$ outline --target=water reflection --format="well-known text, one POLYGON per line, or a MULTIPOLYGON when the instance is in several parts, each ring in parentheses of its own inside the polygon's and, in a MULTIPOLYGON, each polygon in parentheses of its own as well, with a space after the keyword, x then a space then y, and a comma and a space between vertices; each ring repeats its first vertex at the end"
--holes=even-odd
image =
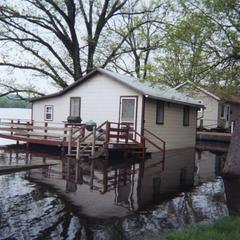
MULTIPOLYGON (((110 161, 100 159, 89 161, 78 161, 74 159, 65 159, 59 160, 59 165, 29 171, 28 177, 31 181, 35 181, 45 183, 57 189, 58 192, 66 197, 75 205, 80 207, 81 211, 84 215, 103 218, 117 216, 124 216, 129 214, 133 211, 141 209, 163 202, 181 192, 190 190, 191 188, 214 178, 221 173, 221 165, 225 156, 223 153, 219 154, 187 148, 166 152, 165 170, 162 169, 162 164, 159 159, 159 154, 152 154, 151 158, 145 161, 123 161, 111 159, 110 161)), ((12 164, 12 162, 23 162, 27 163, 31 162, 41 161, 45 163, 56 157, 24 151, 15 151, 5 149, 5 155, 4 160, 8 159, 8 164, 12 164)))
POLYGON ((221 178, 216 178, 220 173, 227 153, 213 150, 209 151, 189 148, 167 152, 164 171, 158 154, 152 154, 151 158, 146 161, 124 161, 112 159, 108 161, 101 159, 89 161, 77 161, 73 159, 67 159, 57 160, 56 157, 24 150, 8 149, 0 149, 0 164, 4 165, 43 162, 57 161, 59 165, 29 171, 22 174, 14 174, 0 177, 3 192, 7 190, 7 194, 2 194, 0 198, 5 207, 0 207, 1 216, 5 216, 0 223, 0 233, 8 237, 11 232, 17 235, 17 229, 21 229, 21 235, 26 230, 26 236, 56 236, 56 240, 67 232, 71 232, 70 222, 74 221, 74 232, 79 232, 82 227, 79 221, 74 217, 72 212, 64 209, 64 204, 58 199, 67 199, 70 206, 75 205, 74 211, 84 220, 84 227, 94 236, 90 239, 99 239, 100 234, 107 238, 107 234, 113 235, 121 231, 126 239, 134 238, 139 233, 149 233, 149 231, 162 232, 166 229, 177 228, 187 224, 205 221, 210 222, 228 214, 228 208, 231 214, 240 214, 240 196, 238 189, 239 183, 223 182, 221 178), (9 205, 7 200, 15 191, 15 196, 9 205), (89 225, 89 219, 96 221, 96 226, 89 225), (51 221, 51 230, 49 230, 47 219, 51 221), (37 210, 28 216, 31 208, 37 210), (16 207, 10 212, 11 204, 16 207), (113 221, 109 221, 112 217, 118 217, 113 221), (19 186, 18 191, 15 190, 15 186, 19 186), (59 226, 54 230, 54 225, 59 226), (23 221, 25 226, 20 225, 23 221), (14 224, 18 226, 13 229, 14 224), (139 213, 134 214, 135 210, 139 213))

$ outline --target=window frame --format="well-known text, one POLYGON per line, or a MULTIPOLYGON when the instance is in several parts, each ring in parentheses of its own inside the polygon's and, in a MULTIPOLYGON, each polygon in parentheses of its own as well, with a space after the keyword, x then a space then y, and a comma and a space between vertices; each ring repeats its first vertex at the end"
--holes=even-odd
POLYGON ((190 126, 190 107, 188 106, 183 106, 183 126, 190 126), (188 114, 187 122, 185 121, 186 119, 186 110, 188 114))
POLYGON ((79 101, 79 116, 74 116, 75 117, 80 117, 81 115, 81 97, 70 97, 70 103, 69 116, 72 116, 71 114, 72 104, 72 100, 74 99, 78 99, 79 101))
POLYGON ((225 108, 225 103, 221 103, 220 106, 220 119, 226 119, 225 108))
POLYGON ((53 121, 54 109, 54 105, 45 105, 44 108, 44 120, 47 121, 53 121), (49 113, 47 112, 47 108, 50 107, 51 108, 51 112, 49 113), (51 114, 51 118, 47 118, 47 114, 51 114))
POLYGON ((165 102, 163 101, 157 100, 156 107, 156 124, 161 125, 165 124, 164 123, 165 117, 165 102), (159 106, 162 106, 162 114, 163 116, 161 122, 158 118, 159 111, 161 108, 159 110, 159 106))

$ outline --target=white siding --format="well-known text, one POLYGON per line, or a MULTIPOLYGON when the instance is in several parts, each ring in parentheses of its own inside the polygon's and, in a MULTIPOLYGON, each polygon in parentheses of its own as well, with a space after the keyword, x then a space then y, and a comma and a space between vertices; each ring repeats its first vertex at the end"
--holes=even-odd
POLYGON ((107 120, 110 121, 118 122, 119 118, 119 110, 120 96, 138 96, 137 119, 137 130, 139 133, 141 129, 142 109, 142 95, 118 82, 106 76, 98 74, 93 77, 82 84, 61 96, 34 102, 33 107, 33 120, 38 121, 44 121, 44 105, 54 105, 54 111, 53 122, 59 122, 66 121, 70 111, 70 97, 81 97, 81 117, 84 122, 91 120, 95 121, 98 125, 102 123, 107 120))
MULTIPOLYGON (((203 117, 203 126, 206 128, 214 128, 218 126, 219 105, 219 101, 202 91, 192 86, 189 87, 188 85, 180 88, 179 90, 187 95, 192 97, 197 100, 201 100, 202 103, 205 107, 203 117)), ((198 118, 199 120, 202 116, 202 113, 198 113, 198 118)), ((200 125, 200 121, 198 121, 198 126, 200 125)))
MULTIPOLYGON (((196 95, 195 93, 194 98, 202 101, 202 103, 205 107, 203 117, 203 126, 206 128, 213 128, 217 127, 218 123, 219 103, 219 101, 210 96, 205 93, 201 91, 198 91, 198 93, 196 89, 196 95)), ((198 117, 199 119, 201 116, 201 114, 199 114, 198 117)))
MULTIPOLYGON (((145 128, 149 130, 161 138, 166 142, 166 149, 173 149, 189 147, 194 147, 195 145, 196 134, 197 108, 190 108, 190 122, 189 126, 183 126, 183 105, 168 103, 165 102, 164 115, 164 124, 156 124, 156 100, 146 99, 145 108, 145 128)), ((147 151, 157 151, 157 149, 149 145, 147 151)), ((147 134, 144 134, 156 143, 158 143, 154 138, 147 134)))

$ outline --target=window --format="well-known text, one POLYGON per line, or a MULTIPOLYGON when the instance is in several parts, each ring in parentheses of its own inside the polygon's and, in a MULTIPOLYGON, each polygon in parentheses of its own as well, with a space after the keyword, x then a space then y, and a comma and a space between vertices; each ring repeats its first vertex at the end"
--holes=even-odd
POLYGON ((189 115, 190 117, 189 112, 189 107, 185 106, 184 105, 183 112, 183 126, 189 126, 189 115))
POLYGON ((70 116, 75 117, 80 117, 80 97, 71 97, 70 100, 70 116))
POLYGON ((221 118, 225 118, 225 106, 222 102, 221 107, 221 118))
POLYGON ((136 105, 136 98, 123 98, 121 99, 122 103, 121 101, 122 106, 121 121, 124 122, 134 122, 135 118, 135 114, 136 110, 135 111, 136 105))
POLYGON ((53 119, 53 105, 45 105, 45 121, 52 121, 53 119))
POLYGON ((160 101, 157 101, 156 117, 156 123, 159 124, 164 124, 164 102, 160 101))

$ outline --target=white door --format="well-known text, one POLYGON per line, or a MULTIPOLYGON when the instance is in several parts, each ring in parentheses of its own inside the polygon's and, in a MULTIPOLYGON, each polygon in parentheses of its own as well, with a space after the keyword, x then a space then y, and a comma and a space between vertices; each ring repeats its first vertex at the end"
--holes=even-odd
POLYGON ((136 123, 137 105, 137 97, 120 97, 120 123, 124 123, 129 125, 131 129, 136 129, 136 123))

